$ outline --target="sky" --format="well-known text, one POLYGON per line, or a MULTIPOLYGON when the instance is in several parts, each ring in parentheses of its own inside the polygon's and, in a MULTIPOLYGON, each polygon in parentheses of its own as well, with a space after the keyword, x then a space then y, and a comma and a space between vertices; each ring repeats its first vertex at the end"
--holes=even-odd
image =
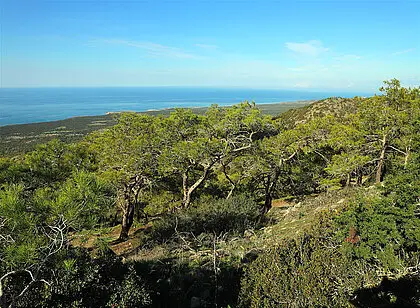
POLYGON ((397 78, 406 86, 420 86, 420 0, 408 1, 365 1, 317 0, 295 1, 195 0, 149 1, 49 0, 0 0, 0 87, 69 87, 152 86, 232 87, 309 90, 371 91, 379 88, 384 80, 397 78))

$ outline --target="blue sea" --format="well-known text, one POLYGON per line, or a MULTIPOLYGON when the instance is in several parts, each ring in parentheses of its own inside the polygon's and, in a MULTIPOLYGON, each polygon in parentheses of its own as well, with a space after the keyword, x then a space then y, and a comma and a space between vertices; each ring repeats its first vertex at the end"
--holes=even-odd
POLYGON ((343 92, 311 92, 276 90, 240 89, 190 88, 166 87, 144 88, 111 88, 0 88, 0 126, 8 125, 58 120, 77 116, 100 115, 108 112, 125 111, 143 111, 176 107, 197 107, 210 106, 211 104, 230 105, 246 100, 261 103, 292 102, 292 101, 320 99, 333 96, 352 97, 357 95, 364 96, 372 94, 343 92))

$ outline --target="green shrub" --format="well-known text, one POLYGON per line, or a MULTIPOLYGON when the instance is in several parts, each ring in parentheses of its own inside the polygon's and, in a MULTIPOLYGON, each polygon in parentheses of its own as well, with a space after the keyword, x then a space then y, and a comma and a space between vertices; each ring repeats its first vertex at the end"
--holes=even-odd
POLYGON ((212 263, 207 260, 195 260, 195 262, 183 262, 179 259, 164 259, 160 260, 137 262, 136 265, 138 272, 145 273, 144 277, 150 290, 150 294, 153 302, 153 307, 170 308, 177 307, 182 308, 187 307, 191 307, 193 302, 201 304, 199 307, 206 308, 221 307, 225 308, 229 305, 235 308, 240 287, 240 280, 242 273, 241 268, 228 262, 218 262, 217 278, 212 263))
POLYGON ((151 298, 148 292, 142 279, 136 274, 135 269, 130 265, 128 274, 124 278, 124 280, 119 282, 115 284, 112 292, 109 297, 109 300, 106 307, 119 308, 125 308, 138 307, 138 308, 150 306, 151 302, 151 298))
POLYGON ((398 303, 409 303, 415 305, 420 302, 420 289, 417 269, 419 257, 418 253, 420 246, 420 220, 418 216, 418 170, 411 164, 406 171, 401 171, 397 176, 389 177, 382 191, 373 190, 355 199, 334 218, 327 215, 311 233, 296 240, 289 240, 262 254, 249 265, 244 276, 240 293, 240 303, 242 307, 341 307, 350 306, 350 302, 355 303, 363 302, 365 307, 398 307, 398 303), (416 281, 415 285, 407 286, 406 281, 416 281))
POLYGON ((416 213, 416 206, 409 202, 404 202, 403 199, 411 199, 406 195, 402 195, 398 193, 387 197, 379 196, 359 198, 335 219, 337 231, 336 237, 338 241, 343 242, 342 251, 352 256, 352 258, 365 260, 381 269, 388 275, 400 275, 400 273, 405 271, 406 264, 420 248, 420 220, 416 213))
MULTIPOLYGON (((47 264, 50 276, 45 278, 50 284, 40 283, 35 284, 15 303, 17 307, 55 307, 119 307, 123 308, 132 307, 149 307, 151 303, 151 298, 143 280, 136 272, 132 266, 122 263, 120 259, 110 253, 104 255, 99 258, 93 259, 85 250, 77 249, 70 249, 62 253, 47 264)), ((6 282, 5 299, 9 298, 14 293, 14 289, 21 290, 23 284, 30 282, 23 276, 14 276, 6 282)))
POLYGON ((306 235, 296 240, 290 240, 260 255, 246 270, 242 283, 240 294, 240 307, 344 307, 351 306, 348 302, 353 290, 360 288, 369 282, 375 281, 373 272, 364 263, 356 262, 347 257, 338 250, 331 246, 320 236, 306 235))
POLYGON ((218 199, 200 200, 197 205, 188 209, 166 216, 161 220, 156 222, 153 227, 151 238, 159 242, 165 241, 169 239, 178 232, 187 233, 197 236, 203 233, 214 233, 218 234, 225 232, 232 235, 241 234, 246 230, 251 228, 255 228, 258 222, 259 208, 258 204, 250 198, 240 195, 227 200, 223 199, 218 199))

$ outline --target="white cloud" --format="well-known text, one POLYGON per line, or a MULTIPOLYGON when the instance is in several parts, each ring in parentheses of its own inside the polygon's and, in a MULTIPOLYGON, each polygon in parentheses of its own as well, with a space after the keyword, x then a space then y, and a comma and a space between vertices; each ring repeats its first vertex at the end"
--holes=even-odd
POLYGON ((338 56, 333 59, 341 62, 352 61, 360 60, 362 57, 358 55, 350 54, 346 54, 344 55, 338 56))
POLYGON ((200 57, 192 53, 187 52, 179 48, 163 45, 157 43, 151 42, 137 41, 133 41, 118 39, 105 39, 100 42, 111 44, 123 45, 137 48, 141 49, 145 51, 150 55, 155 56, 159 56, 175 58, 195 59, 200 57))
POLYGON ((412 52, 416 50, 415 48, 411 48, 407 49, 399 51, 392 53, 393 56, 398 55, 404 54, 412 52))
POLYGON ((287 42, 285 44, 286 48, 287 48, 297 54, 307 56, 316 57, 323 53, 328 51, 329 49, 323 46, 321 41, 316 40, 312 40, 305 43, 287 42))
POLYGON ((203 49, 218 49, 219 47, 220 46, 208 44, 195 44, 195 46, 203 49))

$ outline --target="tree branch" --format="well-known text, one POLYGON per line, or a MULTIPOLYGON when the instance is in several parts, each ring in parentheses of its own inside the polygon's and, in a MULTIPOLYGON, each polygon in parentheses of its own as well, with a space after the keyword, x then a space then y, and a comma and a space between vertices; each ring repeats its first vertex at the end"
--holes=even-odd
POLYGON ((388 147, 400 153, 400 154, 407 155, 407 153, 393 146, 389 145, 388 146, 388 147))

